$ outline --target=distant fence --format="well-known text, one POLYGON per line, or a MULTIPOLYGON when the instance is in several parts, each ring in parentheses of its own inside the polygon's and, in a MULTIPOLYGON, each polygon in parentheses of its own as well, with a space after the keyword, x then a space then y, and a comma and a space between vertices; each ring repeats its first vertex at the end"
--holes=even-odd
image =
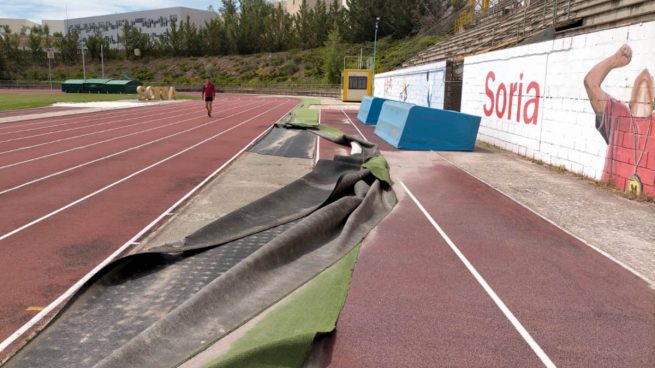
MULTIPOLYGON (((5 89, 50 89, 50 81, 27 81, 5 80, 0 80, 0 88, 5 89)), ((55 90, 61 90, 61 81, 52 81, 52 88, 55 90)))
MULTIPOLYGON (((228 93, 260 94, 279 95, 295 95, 314 96, 339 98, 341 95, 341 85, 336 85, 312 84, 288 86, 284 85, 280 86, 258 86, 236 85, 226 85, 216 84, 217 92, 228 93)), ((51 84, 47 81, 28 81, 0 80, 0 89, 49 89, 51 84)), ((202 88, 202 84, 194 84, 190 85, 174 85, 178 92, 200 92, 202 88)), ((61 81, 52 81, 52 88, 55 90, 61 90, 61 81)))
MULTIPOLYGON (((233 85, 225 85, 217 84, 216 88, 219 93, 233 93, 256 94, 281 95, 293 95, 314 96, 339 98, 341 95, 341 85, 315 85, 279 86, 255 86, 233 85)), ((199 84, 197 85, 176 85, 177 92, 196 92, 200 93, 203 85, 199 84)))

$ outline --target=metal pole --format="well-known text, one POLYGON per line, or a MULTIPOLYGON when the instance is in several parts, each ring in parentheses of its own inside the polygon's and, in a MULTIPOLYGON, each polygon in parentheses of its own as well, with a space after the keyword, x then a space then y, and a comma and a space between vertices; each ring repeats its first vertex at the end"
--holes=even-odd
POLYGON ((49 57, 48 59, 49 75, 50 90, 52 91, 53 89, 51 74, 51 62, 49 57))
POLYGON ((374 93, 374 80, 375 76, 376 56, 376 46, 378 27, 378 23, 380 19, 380 17, 376 17, 375 29, 374 42, 374 53, 373 58, 372 75, 373 79, 372 84, 372 90, 374 93))
POLYGON ((82 47, 81 49, 82 53, 83 69, 83 79, 86 80, 85 65, 84 52, 84 48, 82 47))
POLYGON ((104 63, 103 48, 103 44, 101 44, 101 64, 102 76, 103 80, 105 78, 104 69, 104 63))
POLYGON ((360 48, 359 66, 359 70, 360 69, 362 68, 363 56, 363 48, 360 48))
POLYGON ((556 23, 557 13, 557 7, 558 5, 557 0, 554 1, 553 12, 553 21, 552 23, 554 27, 556 23))

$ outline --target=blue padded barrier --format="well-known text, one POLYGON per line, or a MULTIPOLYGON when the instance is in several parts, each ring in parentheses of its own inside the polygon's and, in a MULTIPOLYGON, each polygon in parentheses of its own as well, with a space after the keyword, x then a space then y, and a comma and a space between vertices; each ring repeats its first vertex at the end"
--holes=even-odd
POLYGON ((400 149, 425 150, 473 151, 481 117, 447 110, 434 109, 395 101, 385 101, 374 133, 393 146, 400 149))
POLYGON ((376 125, 382 108, 383 103, 388 100, 382 98, 365 96, 361 102, 359 111, 357 116, 358 120, 366 125, 376 125))

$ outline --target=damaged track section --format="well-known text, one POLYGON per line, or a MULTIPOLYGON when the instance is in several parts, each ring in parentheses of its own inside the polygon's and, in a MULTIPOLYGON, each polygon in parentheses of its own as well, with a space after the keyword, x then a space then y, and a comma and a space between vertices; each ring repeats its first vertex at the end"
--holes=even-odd
POLYGON ((6 367, 67 367, 74 366, 119 367, 133 366, 146 367, 176 366, 195 353, 203 349, 308 281, 348 253, 390 210, 396 200, 390 186, 362 167, 374 150, 366 150, 370 153, 319 161, 312 172, 281 189, 225 216, 189 235, 184 241, 166 245, 120 259, 109 265, 84 286, 51 324, 7 363, 6 367))

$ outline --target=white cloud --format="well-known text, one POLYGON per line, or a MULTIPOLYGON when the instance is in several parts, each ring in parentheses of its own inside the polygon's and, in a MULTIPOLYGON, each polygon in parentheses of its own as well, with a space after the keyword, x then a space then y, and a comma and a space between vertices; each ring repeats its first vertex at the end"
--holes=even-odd
POLYGON ((75 0, 54 1, 50 0, 33 0, 7 1, 3 0, 4 3, 0 9, 0 18, 11 18, 28 19, 39 23, 44 19, 57 19, 76 18, 134 11, 146 10, 170 7, 181 6, 206 10, 210 3, 216 9, 221 1, 217 0, 194 0, 186 1, 164 0, 123 0, 101 1, 75 0))

